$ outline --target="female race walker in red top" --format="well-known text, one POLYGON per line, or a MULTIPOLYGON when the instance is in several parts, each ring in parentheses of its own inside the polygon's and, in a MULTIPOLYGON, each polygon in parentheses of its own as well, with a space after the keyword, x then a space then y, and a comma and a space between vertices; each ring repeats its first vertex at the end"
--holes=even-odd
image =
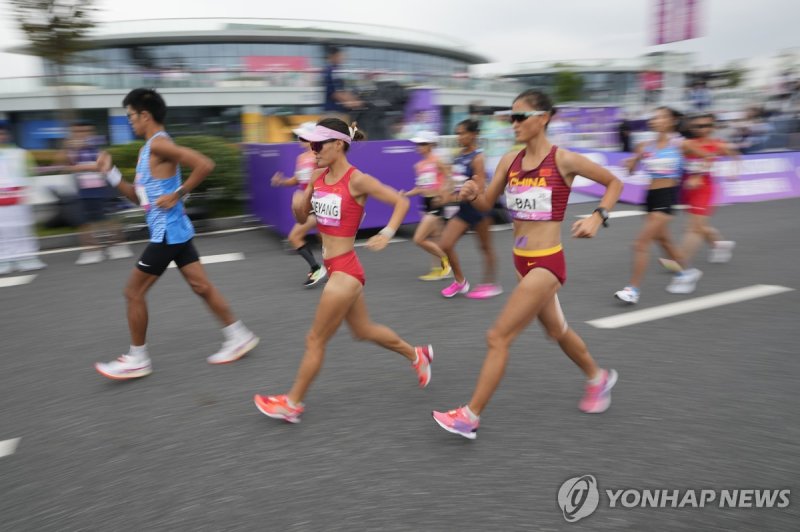
POLYGON ((463 201, 471 201, 478 210, 485 210, 492 206, 500 195, 505 193, 507 206, 513 219, 515 241, 514 260, 519 282, 494 324, 487 333, 488 351, 471 400, 467 405, 447 412, 433 412, 434 419, 445 430, 472 439, 476 438, 480 415, 502 379, 508 359, 510 345, 532 320, 538 318, 549 337, 556 341, 564 352, 584 373, 588 379, 586 393, 579 406, 585 413, 601 413, 610 406, 610 392, 617 379, 616 371, 599 369, 581 338, 568 326, 556 294, 567 278, 560 233, 571 185, 577 174, 604 185, 606 191, 593 215, 572 225, 572 236, 579 238, 592 238, 608 217, 608 211, 617 203, 623 184, 610 172, 582 156, 551 144, 545 134, 546 127, 554 112, 551 101, 547 95, 535 90, 528 90, 519 95, 513 103, 510 115, 517 142, 526 144, 522 152, 505 154, 497 166, 493 180, 485 192, 474 182, 466 182, 459 195, 463 201))
MULTIPOLYGON (((735 242, 724 240, 718 230, 709 224, 709 219, 713 215, 716 191, 716 187, 711 171, 711 161, 690 153, 686 155, 685 168, 686 177, 682 185, 683 200, 689 205, 689 219, 682 245, 685 261, 690 262, 704 240, 710 245, 708 262, 719 263, 730 261, 735 242)), ((738 161, 739 153, 722 140, 712 137, 715 119, 714 114, 706 113, 693 117, 691 126, 695 135, 693 139, 689 139, 686 143, 713 156, 728 156, 738 161)))
POLYGON ((361 340, 368 340, 404 356, 410 361, 417 374, 420 387, 427 386, 431 378, 430 364, 433 358, 432 346, 413 347, 386 326, 371 322, 363 295, 364 271, 354 250, 355 237, 364 212, 364 205, 368 196, 394 206, 394 211, 387 225, 367 242, 367 247, 375 251, 385 248, 406 215, 410 201, 390 187, 350 166, 346 154, 352 141, 364 137, 358 130, 351 132, 346 123, 336 117, 320 120, 312 133, 305 135, 316 155, 318 169, 314 174, 311 185, 306 190, 301 208, 295 212, 298 222, 303 223, 312 208, 322 237, 324 262, 329 274, 329 279, 322 293, 311 328, 306 338, 306 349, 293 386, 287 395, 269 396, 257 395, 253 398, 257 407, 264 415, 294 423, 298 423, 304 410, 303 399, 310 385, 322 366, 326 345, 345 319, 354 337, 361 340))
MULTIPOLYGON (((307 187, 316 168, 316 156, 311 150, 309 141, 302 136, 312 131, 316 124, 312 122, 305 122, 298 128, 293 130, 304 150, 296 159, 295 171, 292 177, 285 179, 281 172, 276 172, 271 179, 272 186, 298 186, 292 197, 292 211, 303 200, 303 193, 307 187)), ((326 268, 318 264, 305 238, 309 231, 316 226, 316 218, 312 215, 303 223, 295 223, 287 237, 290 244, 304 260, 309 264, 310 270, 303 285, 309 289, 324 279, 327 273, 326 268)))

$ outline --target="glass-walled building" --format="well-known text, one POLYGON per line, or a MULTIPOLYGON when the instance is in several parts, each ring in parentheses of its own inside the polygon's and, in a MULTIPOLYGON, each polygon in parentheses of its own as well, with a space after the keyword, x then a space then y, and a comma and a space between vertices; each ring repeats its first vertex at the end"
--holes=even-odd
MULTIPOLYGON (((391 27, 333 22, 278 19, 158 19, 104 24, 93 32, 84 50, 74 55, 59 77, 54 66, 44 61, 42 77, 0 79, 0 121, 9 122, 24 146, 34 148, 47 147, 59 140, 61 93, 68 90, 75 116, 93 119, 104 114, 106 119, 96 125, 115 143, 129 140, 120 102, 130 88, 144 86, 160 89, 170 108, 168 124, 172 132, 223 135, 231 140, 265 141, 282 137, 275 129, 285 132, 292 121, 275 118, 293 116, 305 119, 321 114, 324 96, 322 82, 326 47, 333 44, 343 50, 345 61, 339 68, 350 90, 373 100, 400 89, 411 92, 417 87, 434 90, 443 116, 463 115, 470 106, 506 106, 521 87, 515 81, 470 77, 470 66, 487 62, 487 57, 471 52, 466 44, 437 35, 391 27)), ((25 47, 11 51, 29 54, 25 47)))

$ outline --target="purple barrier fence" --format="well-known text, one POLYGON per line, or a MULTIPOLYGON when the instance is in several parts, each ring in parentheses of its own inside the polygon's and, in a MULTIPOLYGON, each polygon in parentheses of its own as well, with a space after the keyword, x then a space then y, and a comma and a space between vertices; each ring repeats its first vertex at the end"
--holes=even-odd
MULTIPOLYGON (((715 203, 722 204, 763 201, 794 197, 800 197, 800 153, 791 152, 744 155, 738 163, 729 159, 721 159, 714 164, 712 171, 718 185, 715 203)), ((632 154, 607 152, 596 152, 577 150, 582 152, 592 160, 605 167, 625 182, 625 186, 621 198, 622 203, 643 204, 649 181, 641 172, 629 176, 622 163, 632 154)), ((601 196, 605 188, 579 176, 573 183, 573 191, 590 195, 601 196)))
MULTIPOLYGON (((272 187, 269 182, 276 171, 280 171, 287 177, 293 175, 295 160, 301 149, 300 145, 294 144, 247 144, 244 151, 247 169, 247 185, 251 199, 251 212, 263 223, 271 226, 282 236, 287 236, 294 223, 291 207, 291 198, 295 189, 291 187, 272 187)), ((348 158, 354 166, 396 189, 410 190, 414 184, 413 164, 420 159, 413 144, 407 141, 370 141, 354 143, 348 153, 348 158)), ((392 207, 370 198, 365 206, 365 217, 361 224, 362 229, 384 227, 391 215, 392 207)), ((413 197, 404 223, 418 223, 419 217, 419 197, 413 197)))
MULTIPOLYGON (((792 152, 744 155, 738 163, 724 158, 715 163, 712 171, 718 182, 717 204, 763 201, 800 196, 800 153, 792 152)), ((295 160, 301 149, 298 144, 245 144, 247 183, 251 199, 251 211, 262 223, 272 226, 282 236, 287 236, 294 223, 291 207, 291 197, 295 188, 270 186, 270 179, 277 170, 290 177, 293 173, 295 160)), ((420 159, 414 147, 409 141, 371 141, 352 144, 348 157, 354 166, 395 188, 409 190, 414 184, 413 164, 420 159)), ((625 182, 621 202, 633 204, 643 204, 649 180, 639 172, 629 176, 621 163, 632 154, 581 150, 577 149, 599 164, 603 165, 625 182)), ((370 198, 366 205, 362 229, 384 227, 391 214, 391 207, 370 198)), ((573 183, 573 191, 600 197, 605 188, 579 176, 573 183)), ((420 198, 414 197, 404 223, 415 223, 419 221, 420 198)))

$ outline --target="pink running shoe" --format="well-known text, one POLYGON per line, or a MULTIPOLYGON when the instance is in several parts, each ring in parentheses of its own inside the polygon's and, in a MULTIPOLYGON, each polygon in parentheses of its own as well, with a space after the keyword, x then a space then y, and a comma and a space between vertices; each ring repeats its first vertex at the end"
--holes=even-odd
POLYGON ((414 348, 417 356, 417 362, 411 364, 417 374, 420 388, 425 388, 430 382, 432 377, 431 366, 434 355, 432 345, 429 344, 425 346, 418 346, 414 348))
POLYGON ((465 295, 467 298, 480 300, 495 297, 503 293, 502 287, 498 284, 480 284, 474 289, 465 295))
POLYGON ((300 417, 304 411, 304 405, 301 403, 295 407, 291 407, 288 403, 288 399, 287 395, 268 396, 260 395, 254 395, 254 401, 256 406, 260 412, 269 417, 286 421, 290 423, 300 423, 300 417))
POLYGON ((614 369, 609 370, 602 370, 603 375, 601 381, 597 384, 592 385, 587 383, 585 394, 579 404, 579 408, 586 413, 601 413, 606 411, 609 407, 611 403, 611 390, 617 382, 618 374, 614 369))
POLYGON ((445 430, 472 440, 476 439, 477 433, 479 426, 479 418, 473 422, 466 410, 466 406, 461 407, 447 412, 432 411, 432 415, 435 421, 445 430))
POLYGON ((459 294, 465 294, 469 292, 470 286, 466 279, 460 283, 457 281, 455 281, 441 291, 441 295, 446 298, 451 298, 459 294))

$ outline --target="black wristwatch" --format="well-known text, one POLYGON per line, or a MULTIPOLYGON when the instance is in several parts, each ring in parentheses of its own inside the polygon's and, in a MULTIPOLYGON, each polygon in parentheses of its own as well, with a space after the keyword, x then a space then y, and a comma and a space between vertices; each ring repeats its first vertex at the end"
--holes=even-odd
POLYGON ((608 227, 608 222, 609 214, 607 210, 605 208, 599 207, 594 210, 593 213, 597 213, 601 216, 602 220, 602 223, 603 227, 608 227))

